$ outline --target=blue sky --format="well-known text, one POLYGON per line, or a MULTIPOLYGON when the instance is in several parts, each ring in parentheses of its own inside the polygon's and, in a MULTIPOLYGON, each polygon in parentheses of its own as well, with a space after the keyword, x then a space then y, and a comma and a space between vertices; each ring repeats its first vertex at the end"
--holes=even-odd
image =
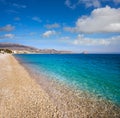
POLYGON ((0 0, 0 42, 5 42, 18 43, 35 47, 40 48, 45 48, 49 49, 49 48, 61 50, 70 50, 74 52, 79 52, 86 51, 93 53, 107 53, 105 52, 112 53, 120 53, 120 0, 0 0))

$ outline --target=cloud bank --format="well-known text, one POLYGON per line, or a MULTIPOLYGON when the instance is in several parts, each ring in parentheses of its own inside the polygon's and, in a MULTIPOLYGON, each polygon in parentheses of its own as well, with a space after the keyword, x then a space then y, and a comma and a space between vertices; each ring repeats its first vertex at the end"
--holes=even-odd
POLYGON ((63 28, 67 31, 73 32, 92 33, 103 33, 108 32, 106 33, 110 32, 108 33, 115 32, 120 32, 120 8, 116 9, 117 8, 112 8, 108 6, 107 6, 103 8, 98 8, 92 11, 90 15, 88 16, 83 16, 79 18, 78 19, 76 22, 76 26, 74 27, 67 27, 63 28))
POLYGON ((101 38, 103 39, 99 38, 101 39, 91 38, 87 38, 83 35, 78 35, 78 36, 72 43, 76 45, 80 45, 84 46, 82 45, 91 46, 97 46, 102 45, 106 46, 111 45, 116 45, 120 44, 120 35, 118 36, 113 37, 109 38, 101 38))

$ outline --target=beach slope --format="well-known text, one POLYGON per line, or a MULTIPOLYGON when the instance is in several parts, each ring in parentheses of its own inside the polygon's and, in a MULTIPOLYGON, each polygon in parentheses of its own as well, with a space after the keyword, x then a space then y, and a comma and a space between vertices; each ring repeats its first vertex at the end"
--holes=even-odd
POLYGON ((1 53, 0 58, 0 118, 11 118, 15 117, 24 118, 35 118, 39 117, 43 118, 52 117, 56 117, 57 113, 55 115, 55 108, 52 103, 49 99, 49 97, 41 87, 32 79, 31 78, 24 68, 22 67, 12 55, 6 55, 8 54, 2 55, 1 53))
POLYGON ((70 89, 69 87, 62 85, 61 84, 50 80, 46 78, 39 75, 38 80, 34 77, 32 71, 31 73, 24 68, 14 57, 14 56, 7 54, 0 54, 0 118, 119 118, 120 114, 120 108, 109 102, 108 101, 96 98, 94 96, 92 97, 87 93, 80 91, 76 93, 75 91, 70 89))

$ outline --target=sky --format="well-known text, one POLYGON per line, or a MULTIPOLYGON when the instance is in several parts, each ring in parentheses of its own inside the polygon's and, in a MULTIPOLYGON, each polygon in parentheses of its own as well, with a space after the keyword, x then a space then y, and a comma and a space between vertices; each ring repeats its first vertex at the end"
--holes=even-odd
POLYGON ((50 49, 65 50, 69 50, 75 52, 80 52, 87 51, 90 53, 120 53, 120 0, 0 0, 0 43, 16 43, 30 46, 42 49, 50 49))

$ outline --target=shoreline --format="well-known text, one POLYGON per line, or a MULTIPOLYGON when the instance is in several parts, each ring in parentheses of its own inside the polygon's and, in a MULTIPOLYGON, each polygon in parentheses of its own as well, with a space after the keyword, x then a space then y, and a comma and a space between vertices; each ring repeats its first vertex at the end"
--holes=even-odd
POLYGON ((41 75, 35 75, 37 74, 31 71, 33 70, 29 70, 18 61, 14 56, 10 55, 0 55, 0 64, 2 69, 0 75, 0 87, 0 102, 2 106, 0 106, 1 111, 0 112, 0 117, 19 117, 46 117, 44 118, 51 117, 59 118, 66 117, 72 118, 75 117, 83 118, 90 117, 112 117, 116 118, 120 116, 119 112, 120 108, 108 102, 101 100, 90 98, 90 96, 85 93, 79 92, 77 94, 75 93, 67 87, 53 81, 48 80, 45 76, 41 75), (8 97, 8 93, 10 94, 8 97))
MULTIPOLYGON (((30 64, 30 65, 25 62, 18 57, 14 56, 19 62, 21 66, 22 65, 24 67, 32 78, 35 79, 35 80, 38 84, 42 86, 42 88, 46 89, 46 93, 47 91, 51 91, 46 88, 49 86, 51 85, 49 84, 53 84, 55 86, 59 86, 62 88, 64 88, 64 87, 68 89, 73 92, 73 93, 78 94, 80 93, 84 95, 85 94, 86 94, 88 98, 89 95, 89 98, 102 100, 111 103, 109 104, 114 104, 119 107, 120 107, 120 106, 119 102, 112 101, 111 99, 106 99, 108 98, 104 96, 99 93, 97 93, 97 94, 92 91, 91 91, 87 89, 86 90, 79 87, 74 84, 74 85, 67 81, 64 81, 61 77, 61 79, 56 78, 56 74, 55 77, 53 73, 47 72, 45 70, 43 71, 44 70, 40 68, 36 68, 36 66, 30 64), (52 74, 52 76, 50 75, 52 74), (47 87, 45 87, 46 85, 47 87)), ((50 89, 54 86, 50 86, 52 87, 49 87, 50 89)), ((56 89, 55 87, 53 88, 56 89)))
POLYGON ((8 118, 16 117, 20 118, 24 117, 28 118, 33 117, 46 117, 46 118, 50 117, 55 116, 57 115, 56 110, 53 104, 49 99, 49 97, 39 85, 30 77, 28 73, 18 62, 12 55, 0 55, 0 64, 2 69, 0 71, 1 71, 0 74, 0 117, 3 118, 3 117, 8 118))

